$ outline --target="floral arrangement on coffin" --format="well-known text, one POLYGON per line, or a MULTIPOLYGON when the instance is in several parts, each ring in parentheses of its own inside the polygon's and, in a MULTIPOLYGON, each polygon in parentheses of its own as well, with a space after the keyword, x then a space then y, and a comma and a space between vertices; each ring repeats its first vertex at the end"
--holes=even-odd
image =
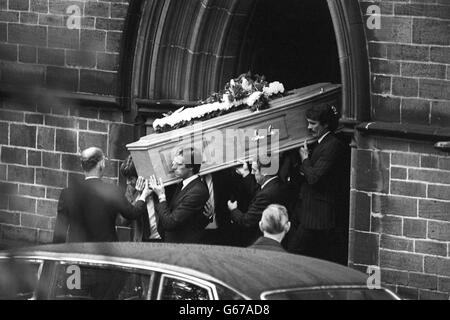
POLYGON ((224 90, 218 93, 215 93, 205 100, 200 102, 198 106, 189 108, 182 108, 174 112, 170 113, 163 118, 154 121, 153 125, 155 132, 160 133, 166 132, 191 125, 198 121, 203 121, 243 109, 248 108, 253 112, 269 108, 269 101, 282 95, 286 92, 283 84, 279 82, 268 83, 263 76, 255 75, 254 78, 250 72, 240 76, 236 79, 233 79, 227 83, 224 90))

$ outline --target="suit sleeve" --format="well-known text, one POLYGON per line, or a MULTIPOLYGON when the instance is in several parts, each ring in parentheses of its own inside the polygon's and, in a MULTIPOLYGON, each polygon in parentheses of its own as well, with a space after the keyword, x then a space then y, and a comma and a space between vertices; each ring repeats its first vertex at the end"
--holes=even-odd
POLYGON ((119 192, 118 191, 116 195, 117 199, 117 204, 118 210, 123 217, 129 220, 135 220, 146 212, 146 202, 142 201, 138 201, 133 205, 129 202, 123 193, 119 192))
POLYGON ((261 195, 257 195, 255 199, 250 205, 247 212, 243 212, 238 209, 231 211, 232 220, 236 222, 239 225, 245 227, 254 227, 258 225, 261 218, 262 213, 271 203, 270 199, 263 194, 259 194, 261 195))
POLYGON ((209 193, 194 189, 190 193, 183 197, 181 201, 172 212, 171 212, 167 202, 166 201, 156 204, 156 212, 159 218, 159 223, 165 231, 173 231, 185 223, 185 221, 198 212, 202 212, 207 201, 209 197, 209 193))
POLYGON ((320 182, 321 178, 325 175, 330 171, 337 160, 340 157, 341 151, 338 144, 333 144, 331 148, 328 149, 320 155, 316 162, 313 164, 309 158, 304 161, 301 167, 300 171, 303 173, 307 183, 310 185, 314 185, 320 182))
POLYGON ((54 232, 53 243, 65 243, 67 238, 67 234, 69 226, 69 215, 67 201, 67 193, 66 195, 67 190, 62 190, 58 203, 56 223, 54 232))
POLYGON ((253 198, 259 190, 260 189, 260 185, 256 182, 255 176, 252 174, 250 174, 243 178, 243 185, 248 195, 250 195, 250 198, 253 198))

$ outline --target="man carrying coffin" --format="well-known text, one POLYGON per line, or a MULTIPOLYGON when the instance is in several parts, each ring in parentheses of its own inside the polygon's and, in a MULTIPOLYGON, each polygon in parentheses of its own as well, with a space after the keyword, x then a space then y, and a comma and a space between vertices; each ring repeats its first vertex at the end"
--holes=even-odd
POLYGON ((149 179, 149 186, 155 193, 158 197, 159 201, 155 206, 158 222, 158 229, 165 242, 176 243, 200 243, 202 237, 206 226, 210 222, 204 213, 205 206, 209 197, 209 192, 207 187, 198 174, 200 172, 202 157, 201 153, 193 147, 178 149, 172 163, 172 167, 177 178, 181 178, 182 182, 177 187, 169 204, 167 201, 164 184, 161 179, 157 180, 154 176, 149 179))
POLYGON ((288 242, 288 248, 290 252, 332 261, 336 245, 336 237, 341 237, 344 231, 342 227, 344 221, 339 215, 339 197, 342 179, 341 173, 344 167, 344 161, 345 145, 334 135, 339 123, 339 114, 335 107, 330 105, 317 105, 308 110, 306 115, 309 129, 313 137, 318 139, 318 143, 312 152, 309 152, 307 145, 300 149, 301 164, 299 170, 303 178, 300 191, 300 206, 293 216, 295 228, 288 242))
POLYGON ((286 206, 288 202, 288 192, 287 187, 280 179, 277 175, 269 174, 271 173, 268 165, 263 165, 258 161, 252 163, 251 168, 255 174, 251 174, 248 164, 244 164, 243 168, 238 173, 242 174, 244 184, 249 194, 254 194, 246 212, 239 211, 237 202, 228 201, 228 207, 231 212, 231 216, 234 223, 238 225, 242 236, 243 246, 248 246, 254 243, 262 234, 259 228, 259 223, 261 219, 263 211, 271 204, 278 204, 286 206))

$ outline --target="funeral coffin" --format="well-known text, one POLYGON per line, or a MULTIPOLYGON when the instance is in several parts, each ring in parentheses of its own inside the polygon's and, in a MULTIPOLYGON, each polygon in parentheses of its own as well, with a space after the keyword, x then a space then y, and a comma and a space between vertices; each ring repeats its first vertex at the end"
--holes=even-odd
POLYGON ((148 178, 152 175, 162 178, 166 186, 177 182, 172 169, 172 160, 175 153, 180 148, 193 146, 201 151, 202 159, 198 160, 202 163, 201 175, 211 173, 239 165, 240 161, 264 157, 273 161, 272 167, 277 170, 277 160, 279 152, 301 147, 305 142, 309 143, 313 141, 308 132, 308 126, 305 115, 307 110, 316 104, 334 105, 340 111, 341 97, 341 85, 324 83, 290 91, 286 96, 271 101, 269 109, 253 112, 247 109, 238 111, 194 124, 187 127, 163 133, 155 133, 142 138, 138 141, 127 146, 132 156, 139 175, 148 178))

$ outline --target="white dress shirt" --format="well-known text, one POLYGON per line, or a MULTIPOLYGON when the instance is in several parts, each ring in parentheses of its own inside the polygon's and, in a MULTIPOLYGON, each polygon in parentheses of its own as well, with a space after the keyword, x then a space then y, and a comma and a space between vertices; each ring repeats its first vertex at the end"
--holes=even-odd
POLYGON ((318 139, 318 144, 319 144, 323 141, 325 137, 329 135, 331 133, 329 130, 328 132, 324 134, 321 138, 318 139))
POLYGON ((268 183, 277 178, 277 176, 275 176, 273 177, 268 180, 261 186, 261 191, 268 183))
POLYGON ((186 187, 192 182, 200 176, 197 175, 193 175, 193 176, 189 178, 182 181, 183 186, 182 189, 182 190, 186 188, 184 187, 186 187))

